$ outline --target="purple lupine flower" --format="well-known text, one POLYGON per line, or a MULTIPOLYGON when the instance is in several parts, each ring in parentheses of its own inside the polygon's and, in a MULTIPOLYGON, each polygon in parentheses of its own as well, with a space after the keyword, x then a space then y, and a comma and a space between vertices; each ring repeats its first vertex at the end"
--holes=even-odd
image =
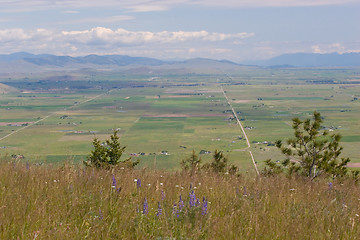
POLYGON ((103 218, 103 216, 100 206, 99 208, 99 217, 102 221, 103 218))
POLYGON ((202 210, 202 215, 206 215, 207 213, 208 207, 208 203, 205 197, 203 197, 202 210))
POLYGON ((182 197, 180 194, 179 203, 179 210, 181 211, 184 207, 184 203, 182 199, 182 197))
POLYGON ((158 204, 158 208, 156 216, 157 215, 158 216, 162 215, 162 209, 159 201, 158 204))
POLYGON ((148 207, 148 203, 146 198, 144 198, 143 210, 143 214, 148 214, 149 210, 148 207))
POLYGON ((164 201, 165 199, 165 193, 162 189, 161 191, 161 200, 164 201))
POLYGON ((198 197, 196 200, 196 205, 195 203, 196 207, 200 206, 200 201, 198 197))
POLYGON ((139 179, 137 179, 137 188, 140 188, 141 186, 141 180, 139 179))
POLYGON ((243 191, 243 196, 247 196, 247 191, 246 186, 244 186, 243 191))
POLYGON ((112 188, 116 189, 117 187, 116 180, 114 175, 112 175, 112 188))
POLYGON ((177 217, 179 217, 179 210, 177 209, 177 205, 176 202, 173 206, 173 213, 172 211, 173 215, 175 215, 177 217))
POLYGON ((333 183, 331 182, 329 182, 328 186, 329 190, 331 190, 333 186, 333 183))
POLYGON ((196 197, 194 192, 193 189, 190 193, 189 198, 190 196, 189 200, 189 204, 190 208, 195 206, 196 197))
POLYGON ((239 196, 240 196, 240 191, 238 187, 236 189, 236 195, 239 196))

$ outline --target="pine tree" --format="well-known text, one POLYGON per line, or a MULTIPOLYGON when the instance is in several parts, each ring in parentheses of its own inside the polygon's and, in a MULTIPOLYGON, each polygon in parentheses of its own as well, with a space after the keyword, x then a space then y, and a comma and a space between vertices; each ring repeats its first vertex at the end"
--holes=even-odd
POLYGON ((121 164, 127 167, 133 167, 137 165, 139 161, 132 162, 130 157, 124 160, 120 160, 127 146, 121 146, 119 136, 117 135, 118 131, 114 130, 113 134, 110 137, 110 139, 105 140, 105 144, 101 144, 98 138, 94 138, 92 143, 94 148, 91 152, 87 159, 88 160, 83 162, 86 166, 100 168, 109 168, 121 164))
POLYGON ((265 162, 266 166, 263 172, 269 174, 279 173, 286 169, 289 174, 297 173, 313 179, 323 174, 331 176, 332 178, 344 176, 347 174, 347 164, 351 160, 348 158, 343 158, 339 159, 342 149, 339 143, 341 139, 341 134, 332 134, 331 136, 327 130, 321 130, 321 124, 323 121, 320 113, 315 111, 313 114, 313 120, 307 119, 303 121, 298 118, 292 118, 295 138, 288 139, 285 144, 280 140, 276 141, 276 145, 286 157, 279 165, 271 160, 265 162))

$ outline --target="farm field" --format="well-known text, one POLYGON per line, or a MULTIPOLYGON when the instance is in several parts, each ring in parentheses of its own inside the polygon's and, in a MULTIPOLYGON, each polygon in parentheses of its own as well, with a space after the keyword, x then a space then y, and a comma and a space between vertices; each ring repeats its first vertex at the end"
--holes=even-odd
POLYGON ((357 148, 360 141, 360 128, 359 124, 360 108, 359 96, 360 86, 350 81, 357 74, 357 69, 320 69, 290 70, 267 69, 255 70, 250 68, 240 72, 208 74, 141 75, 126 75, 118 73, 106 73, 88 76, 84 73, 75 75, 72 81, 55 78, 42 82, 35 79, 26 79, 0 80, 0 148, 0 156, 23 155, 27 161, 56 163, 68 160, 78 162, 85 159, 91 150, 91 141, 96 136, 102 140, 108 137, 114 129, 118 129, 121 137, 122 144, 126 145, 126 155, 141 159, 141 166, 150 168, 175 169, 179 167, 179 162, 190 155, 193 149, 206 161, 211 159, 211 153, 216 149, 224 151, 231 161, 244 170, 254 170, 247 147, 244 134, 238 126, 230 107, 233 107, 245 130, 251 144, 250 148, 259 167, 267 158, 282 159, 280 152, 272 145, 278 139, 284 139, 292 136, 291 121, 292 117, 309 118, 314 110, 319 111, 324 118, 324 128, 343 134, 344 157, 350 157, 353 162, 360 162, 357 148))

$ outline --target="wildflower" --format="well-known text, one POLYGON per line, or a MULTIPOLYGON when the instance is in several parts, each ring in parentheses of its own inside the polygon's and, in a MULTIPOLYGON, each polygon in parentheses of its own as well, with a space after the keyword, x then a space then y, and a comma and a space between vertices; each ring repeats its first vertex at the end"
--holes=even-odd
POLYGON ((158 210, 156 215, 158 216, 162 215, 162 209, 159 201, 158 203, 158 210))
POLYGON ((180 186, 178 185, 174 186, 177 188, 180 186))
POLYGON ((161 199, 162 201, 165 200, 165 193, 162 189, 161 191, 161 199))
POLYGON ((200 202, 199 198, 197 198, 196 203, 196 207, 200 206, 200 202))
POLYGON ((245 186, 244 185, 243 192, 243 196, 247 196, 247 190, 245 186))
POLYGON ((141 180, 139 179, 137 179, 137 188, 140 188, 141 186, 141 180))
POLYGON ((333 186, 333 184, 334 183, 330 182, 328 184, 328 189, 331 190, 333 186))
POLYGON ((207 213, 208 207, 208 203, 205 197, 203 197, 202 210, 202 215, 206 215, 207 213))
POLYGON ((190 208, 195 206, 196 197, 193 190, 192 190, 189 196, 190 197, 189 200, 189 204, 190 208))
POLYGON ((117 185, 116 187, 116 180, 114 175, 112 175, 112 188, 116 189, 117 185))
POLYGON ((163 183, 160 183, 160 186, 163 186, 163 183))
POLYGON ((173 206, 173 213, 172 211, 173 215, 175 215, 177 217, 179 217, 179 210, 177 209, 177 205, 176 202, 173 206))
POLYGON ((143 210, 143 214, 148 214, 149 209, 148 208, 148 203, 146 198, 144 198, 143 210))
POLYGON ((236 195, 239 196, 240 195, 240 191, 239 188, 236 188, 236 195))
POLYGON ((182 199, 182 197, 180 194, 179 203, 179 210, 181 211, 184 207, 184 203, 182 199))
POLYGON ((103 218, 103 216, 100 206, 99 208, 99 217, 102 221, 103 218))

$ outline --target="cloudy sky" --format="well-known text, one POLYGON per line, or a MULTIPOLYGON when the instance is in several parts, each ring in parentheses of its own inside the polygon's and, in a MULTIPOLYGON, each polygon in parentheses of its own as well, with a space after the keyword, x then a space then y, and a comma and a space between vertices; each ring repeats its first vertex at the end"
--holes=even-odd
POLYGON ((0 54, 5 54, 22 51, 38 54, 47 53, 62 55, 81 56, 91 54, 125 54, 133 56, 144 56, 162 59, 185 59, 197 57, 232 60, 237 61, 265 59, 285 53, 304 52, 324 53, 333 52, 360 52, 360 0, 58 0, 0 0, 0 54))

